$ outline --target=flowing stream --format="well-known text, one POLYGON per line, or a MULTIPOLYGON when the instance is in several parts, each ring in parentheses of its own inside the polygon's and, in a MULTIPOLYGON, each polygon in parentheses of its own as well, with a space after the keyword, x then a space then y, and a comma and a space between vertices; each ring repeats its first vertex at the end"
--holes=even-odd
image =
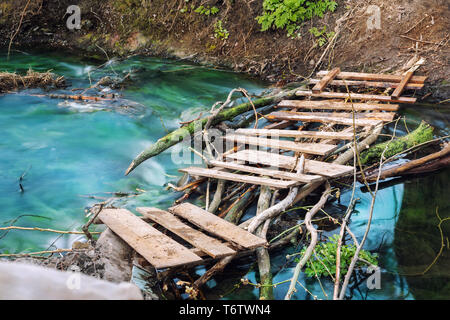
MULTIPOLYGON (((100 62, 86 60, 66 55, 16 52, 7 63, 5 54, 0 54, 0 71, 25 72, 30 68, 37 71, 52 71, 67 78, 72 88, 86 88, 104 76, 124 76, 130 72, 132 80, 121 92, 130 103, 130 108, 114 108, 102 103, 89 104, 48 98, 41 89, 31 89, 9 94, 0 95, 0 201, 1 205, 0 226, 13 225, 78 231, 85 222, 86 208, 111 196, 110 192, 133 193, 140 189, 147 192, 123 200, 123 205, 132 210, 137 206, 153 206, 167 208, 180 194, 165 190, 167 183, 176 183, 180 176, 177 170, 183 166, 173 160, 172 152, 166 152, 144 163, 127 178, 123 173, 131 161, 141 150, 163 136, 166 132, 179 127, 179 122, 195 119, 201 111, 206 114, 213 103, 225 99, 231 88, 242 87, 254 94, 259 94, 265 90, 265 83, 231 72, 162 59, 143 57, 133 57, 123 61, 110 61, 100 69, 100 62)), ((374 212, 374 220, 365 249, 378 253, 381 270, 380 289, 368 289, 365 281, 352 291, 352 299, 399 299, 450 298, 450 285, 449 222, 442 223, 440 233, 437 212, 443 220, 450 215, 450 206, 447 198, 449 169, 408 181, 388 181, 379 192, 374 212), (421 274, 433 262, 441 247, 442 238, 445 245, 439 258, 425 274, 421 274)), ((0 233, 0 253, 17 253, 59 248, 69 248, 72 242, 83 237, 76 235, 62 236, 50 233, 14 230, 0 233)), ((257 299, 259 290, 250 285, 237 287, 243 277, 256 284, 255 265, 249 262, 227 268, 225 273, 209 282, 205 291, 206 297, 229 299, 257 299)), ((449 106, 438 105, 426 107, 410 107, 402 109, 410 129, 424 119, 436 128, 435 135, 449 135, 449 106)), ((302 274, 299 280, 307 289, 298 288, 295 299, 326 299, 332 296, 332 282, 322 278, 322 288, 317 281, 302 274)), ((359 239, 364 235, 371 197, 358 186, 355 196, 361 199, 349 226, 359 239)), ((293 246, 272 254, 274 282, 283 282, 291 277, 295 263, 286 261, 286 254, 297 252, 299 248, 293 246)), ((277 299, 284 298, 288 283, 277 285, 274 291, 277 299)), ((342 193, 341 205, 349 205, 351 189, 342 193)), ((331 212, 342 212, 343 208, 334 203, 326 207, 331 212)), ((407 128, 399 126, 397 134, 405 134, 407 128)), ((328 236, 340 231, 324 232, 328 236)), ((204 272, 204 268, 197 268, 198 274, 204 272)))

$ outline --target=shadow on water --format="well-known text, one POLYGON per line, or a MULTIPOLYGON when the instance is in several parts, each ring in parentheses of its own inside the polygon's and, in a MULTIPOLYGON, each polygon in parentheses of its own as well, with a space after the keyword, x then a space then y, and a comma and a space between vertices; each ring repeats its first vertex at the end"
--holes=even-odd
POLYGON ((410 291, 416 299, 450 299, 450 248, 449 244, 450 230, 450 208, 448 183, 450 176, 450 170, 448 169, 441 173, 419 178, 405 183, 405 194, 403 200, 403 206, 396 227, 394 246, 400 274, 404 275, 408 283, 410 291), (438 227, 441 219, 445 221, 438 227))

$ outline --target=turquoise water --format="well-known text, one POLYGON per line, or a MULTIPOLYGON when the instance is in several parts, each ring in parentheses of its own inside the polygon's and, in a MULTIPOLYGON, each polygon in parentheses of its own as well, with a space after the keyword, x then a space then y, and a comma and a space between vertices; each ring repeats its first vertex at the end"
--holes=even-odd
MULTIPOLYGON (((5 57, 0 55, 0 70, 14 71, 24 73, 30 67, 37 71, 50 70, 69 79, 72 88, 85 88, 90 86, 89 76, 93 83, 105 75, 122 77, 132 70, 133 81, 123 92, 124 98, 140 103, 146 108, 136 113, 129 114, 96 110, 108 108, 104 106, 91 106, 72 101, 69 106, 61 104, 62 100, 31 96, 43 93, 39 90, 26 90, 19 93, 0 96, 0 125, 2 136, 0 143, 0 198, 3 208, 0 218, 1 225, 8 225, 11 220, 23 215, 14 225, 70 230, 79 228, 85 221, 85 208, 102 200, 85 198, 88 194, 103 197, 111 196, 101 192, 135 192, 137 188, 149 191, 139 197, 128 199, 126 205, 134 207, 137 203, 166 207, 176 198, 176 194, 165 191, 163 186, 169 182, 175 183, 180 175, 168 152, 146 162, 126 178, 124 173, 130 162, 141 150, 157 140, 167 131, 179 127, 179 121, 195 119, 198 111, 208 110, 215 101, 224 99, 231 89, 241 86, 255 93, 262 91, 263 84, 234 73, 157 59, 136 57, 120 62, 116 62, 99 70, 94 68, 102 62, 85 61, 61 55, 15 54, 7 64, 5 57), (22 184, 25 191, 20 193, 19 178, 26 171, 22 184)), ((37 232, 13 231, 0 240, 0 251, 13 253, 47 249, 58 237, 53 234, 37 232)), ((60 248, 68 248, 76 236, 63 236, 54 244, 60 248)))
MULTIPOLYGON (((0 96, 0 125, 2 136, 0 143, 0 200, 2 207, 0 226, 14 225, 69 230, 79 229, 84 223, 86 208, 110 196, 107 192, 134 192, 138 189, 147 191, 139 196, 121 199, 117 204, 132 209, 139 205, 167 208, 181 194, 165 191, 166 183, 176 183, 180 175, 177 170, 182 166, 173 162, 171 152, 166 152, 144 163, 127 178, 123 173, 133 158, 141 151, 169 131, 179 127, 179 122, 196 118, 199 112, 208 110, 214 102, 225 99, 231 88, 242 87, 253 93, 260 93, 265 88, 265 84, 235 73, 154 58, 133 57, 124 61, 113 61, 98 70, 101 62, 85 60, 65 55, 15 53, 9 62, 0 54, 0 70, 24 72, 30 67, 38 71, 51 70, 69 79, 71 88, 85 88, 105 75, 122 77, 131 72, 132 81, 121 92, 134 108, 125 110, 109 104, 87 104, 33 96, 44 93, 40 90, 28 90, 0 96), (24 192, 19 187, 21 182, 24 192)), ((353 291, 353 299, 397 299, 450 298, 449 281, 450 263, 448 249, 444 250, 434 267, 423 276, 407 276, 422 271, 432 262, 440 247, 440 237, 435 213, 437 206, 442 218, 448 217, 450 209, 447 200, 449 171, 445 171, 410 181, 399 181, 380 190, 376 203, 373 223, 365 249, 380 254, 381 276, 381 290, 368 290, 364 283, 353 291), (424 188, 429 191, 425 198, 422 192, 424 188)), ((8 233, 0 233, 0 252, 7 253, 27 252, 52 248, 68 248, 79 236, 60 236, 49 233, 14 230, 8 233)), ((257 282, 253 263, 244 262, 227 268, 225 273, 209 282, 205 292, 208 297, 230 299, 238 298, 253 299, 258 298, 258 290, 250 286, 233 289, 242 277, 257 282)), ((407 116, 409 129, 413 129, 423 118, 436 127, 436 136, 449 135, 448 107, 436 106, 436 108, 407 108, 402 112, 407 116)), ((350 225, 359 240, 365 230, 371 197, 358 186, 356 196, 360 199, 350 225)), ((291 277, 294 264, 286 261, 285 255, 301 248, 295 246, 272 254, 274 282, 281 282, 291 277)), ((327 298, 316 281, 302 275, 299 279, 312 294, 299 288, 295 299, 327 298)), ((280 300, 284 297, 288 284, 281 284, 275 290, 275 297, 280 300)), ((329 296, 332 291, 332 281, 323 280, 322 285, 329 296)), ((333 203, 326 208, 331 212, 342 213, 342 208, 333 203)), ((343 191, 341 204, 348 205, 350 191, 343 191)), ((443 223, 443 234, 448 240, 449 224, 443 223)), ((401 127, 398 131, 403 135, 407 128, 401 127)), ((330 231, 323 235, 328 236, 338 231, 330 231)))

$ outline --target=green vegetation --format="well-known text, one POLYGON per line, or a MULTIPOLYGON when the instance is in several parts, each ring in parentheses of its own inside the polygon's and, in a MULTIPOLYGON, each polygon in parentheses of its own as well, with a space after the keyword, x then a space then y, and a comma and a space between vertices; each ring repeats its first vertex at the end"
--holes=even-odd
POLYGON ((211 7, 209 6, 205 6, 202 5, 193 11, 202 15, 208 16, 217 14, 220 10, 216 7, 215 6, 211 7))
POLYGON ((371 164, 379 160, 383 152, 386 159, 393 156, 401 153, 408 149, 425 142, 429 141, 433 139, 433 132, 434 128, 432 127, 424 121, 422 121, 417 129, 411 132, 407 135, 393 140, 389 140, 385 142, 377 144, 371 147, 367 150, 361 153, 360 159, 362 164, 371 164))
POLYGON ((336 1, 324 0, 309 1, 305 0, 263 0, 263 14, 264 15, 257 17, 258 23, 262 26, 261 31, 265 31, 271 28, 281 29, 285 29, 289 37, 299 36, 298 31, 303 21, 318 17, 322 18, 325 13, 329 11, 333 12, 336 9, 337 5, 336 1))
POLYGON ((215 23, 214 28, 214 37, 223 41, 229 38, 229 34, 228 30, 223 27, 223 25, 222 20, 219 20, 215 23))
MULTIPOLYGON (((310 277, 314 277, 317 273, 318 277, 324 276, 335 275, 336 271, 336 254, 339 237, 337 234, 329 238, 329 242, 322 242, 317 246, 313 255, 306 265, 305 274, 310 277)), ((356 250, 356 245, 342 245, 340 258, 341 264, 341 274, 346 274, 349 266, 356 250)), ((378 265, 377 255, 364 250, 360 250, 359 257, 373 265, 378 265)), ((357 262, 355 267, 361 267, 367 264, 363 262, 357 262)), ((301 255, 305 254, 306 248, 305 246, 300 253, 301 255)))
POLYGON ((324 27, 320 30, 315 27, 309 29, 309 31, 317 40, 317 44, 320 48, 321 47, 329 41, 333 37, 335 33, 333 31, 329 32, 326 32, 326 26, 322 26, 324 27))

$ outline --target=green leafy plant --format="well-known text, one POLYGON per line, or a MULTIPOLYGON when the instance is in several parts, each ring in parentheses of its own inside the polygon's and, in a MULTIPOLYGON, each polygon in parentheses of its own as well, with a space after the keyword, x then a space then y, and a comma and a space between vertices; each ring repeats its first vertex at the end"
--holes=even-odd
POLYGON ((204 6, 202 5, 200 6, 193 11, 202 15, 208 16, 217 14, 220 10, 216 7, 214 6, 212 7, 208 6, 204 6))
POLYGON ((219 20, 215 23, 214 28, 214 37, 219 39, 223 41, 229 38, 229 34, 228 30, 223 27, 223 23, 222 20, 219 20))
POLYGON ((333 12, 337 6, 337 2, 330 0, 263 0, 263 14, 257 18, 259 24, 261 24, 261 31, 265 31, 271 28, 281 29, 285 29, 289 37, 299 36, 298 30, 299 30, 301 22, 312 19, 314 17, 323 17, 324 14, 329 11, 333 12))
MULTIPOLYGON (((315 250, 315 254, 312 255, 311 259, 306 263, 305 274, 310 277, 314 277, 317 273, 318 277, 325 276, 334 275, 336 271, 336 254, 339 235, 335 235, 330 237, 328 242, 323 242, 318 245, 315 250)), ((341 266, 341 274, 346 274, 352 259, 356 251, 356 245, 342 245, 340 258, 341 266)), ((365 250, 360 250, 359 257, 373 265, 378 265, 378 259, 377 254, 373 254, 365 250)), ((366 263, 359 260, 356 264, 357 268, 363 267, 366 263)), ((300 253, 300 255, 304 255, 306 251, 306 246, 300 253)), ((297 262, 300 258, 296 258, 297 262)))
POLYGON ((326 26, 322 26, 324 27, 320 30, 315 27, 314 27, 308 30, 312 35, 316 37, 318 46, 321 47, 325 44, 333 37, 335 33, 333 31, 329 32, 326 32, 326 26))

